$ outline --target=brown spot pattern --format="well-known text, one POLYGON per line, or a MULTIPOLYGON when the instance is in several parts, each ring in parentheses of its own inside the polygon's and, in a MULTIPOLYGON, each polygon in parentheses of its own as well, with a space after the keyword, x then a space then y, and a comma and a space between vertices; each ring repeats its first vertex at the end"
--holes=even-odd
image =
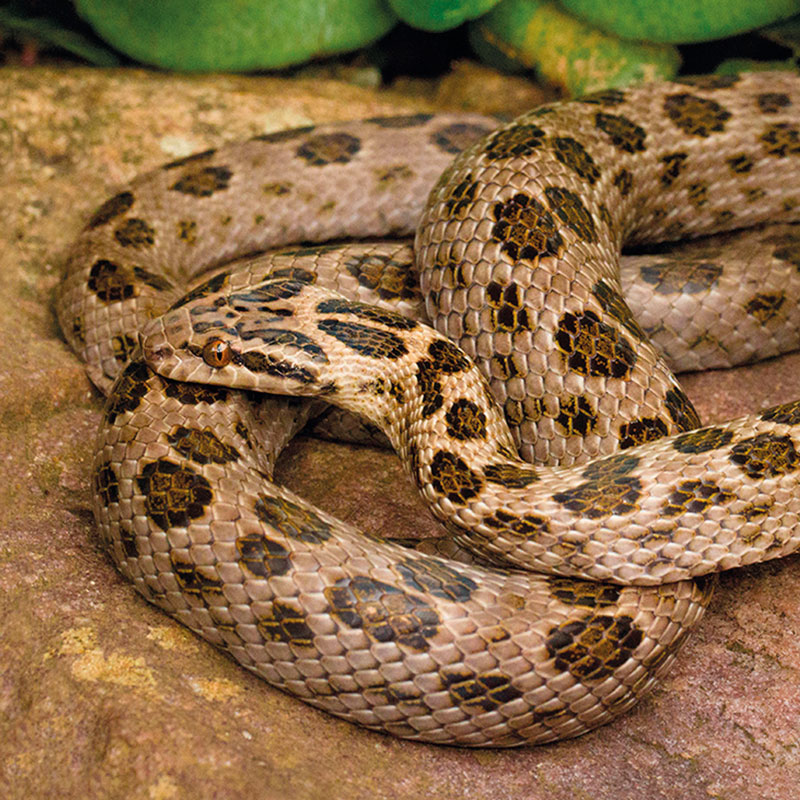
POLYGON ((494 711, 501 706, 522 696, 522 692, 513 686, 511 677, 499 672, 486 672, 475 674, 465 669, 461 671, 451 669, 444 672, 442 676, 450 698, 458 707, 467 712, 480 713, 494 711))
POLYGON ((169 188, 173 191, 197 197, 208 197, 219 191, 227 189, 232 175, 231 170, 223 166, 218 167, 205 167, 195 170, 186 173, 169 188))
POLYGON ((745 305, 745 309, 747 313, 756 318, 762 325, 778 315, 786 299, 784 292, 776 292, 774 293, 764 293, 754 295, 745 305))
POLYGON ((762 433, 736 443, 731 449, 730 461, 740 467, 748 477, 755 479, 778 476, 790 473, 800 467, 800 458, 790 437, 771 433, 762 433))
POLYGON ((396 587, 365 576, 356 576, 339 580, 336 585, 323 590, 333 617, 349 628, 362 629, 372 642, 394 642, 417 651, 426 649, 428 639, 436 635, 441 621, 436 611, 422 599, 403 591, 396 587))
POLYGON ((793 425, 800 424, 800 400, 791 402, 773 407, 762 412, 761 417, 762 420, 783 424, 793 425))
POLYGON ((613 606, 618 602, 622 587, 612 585, 558 577, 549 577, 548 582, 551 597, 566 605, 573 607, 579 607, 592 609, 613 606))
POLYGON ((549 656, 554 659, 555 669, 568 672, 576 679, 586 683, 599 682, 612 674, 615 669, 625 664, 643 639, 643 634, 629 615, 612 616, 597 614, 582 620, 568 621, 552 628, 545 642, 549 656))
POLYGON ((483 475, 488 482, 494 483, 509 488, 522 488, 540 479, 534 468, 529 466, 518 466, 514 464, 502 464, 487 465, 483 467, 483 475))
POLYGON ((341 164, 348 163, 359 151, 361 147, 361 141, 356 137, 343 132, 320 134, 309 138, 297 148, 296 155, 305 160, 310 166, 325 166, 331 164, 341 164))
POLYGON ((264 639, 274 642, 282 642, 298 648, 305 648, 312 647, 314 635, 312 630, 308 625, 306 616, 303 611, 288 602, 273 600, 270 612, 259 616, 257 627, 264 639))
POLYGON ((546 135, 543 129, 534 124, 526 123, 521 123, 506 129, 498 131, 488 139, 484 153, 485 157, 490 161, 520 157, 526 157, 544 145, 546 135))
POLYGON ((659 439, 668 434, 668 427, 664 421, 655 417, 643 417, 621 425, 619 429, 619 449, 625 449, 659 439))
POLYGON ((477 182, 473 179, 472 174, 469 174, 458 184, 450 189, 444 200, 446 216, 450 218, 461 219, 465 218, 471 204, 475 197, 478 186, 477 182))
POLYGON ((733 432, 715 427, 711 427, 691 431, 677 436, 673 441, 672 446, 676 451, 689 454, 701 453, 729 445, 733 438, 733 432))
POLYGON ((687 396, 680 388, 673 388, 668 391, 665 398, 665 407, 679 431, 688 431, 699 427, 701 423, 697 413, 687 396))
POLYGON ((788 123, 778 123, 768 127, 760 137, 760 141, 764 144, 766 153, 771 156, 780 158, 800 153, 800 133, 796 127, 788 123))
POLYGON ((188 428, 184 426, 175 426, 167 437, 169 444, 185 457, 199 464, 217 463, 222 464, 238 460, 240 456, 235 448, 221 441, 211 429, 207 427, 202 429, 188 428))
POLYGON ((736 494, 722 489, 715 482, 704 480, 686 480, 679 483, 663 504, 661 514, 668 518, 680 516, 686 513, 704 514, 712 506, 723 505, 736 499, 736 494))
POLYGON ((87 224, 87 229, 93 229, 103 225, 115 218, 123 214, 133 206, 135 198, 131 191, 123 191, 106 200, 94 213, 87 224))
POLYGON ((499 509, 491 515, 484 518, 483 523, 492 530, 509 532, 524 539, 534 539, 549 532, 549 523, 546 517, 538 514, 531 513, 517 516, 502 509, 499 509))
POLYGON ((239 554, 239 562, 246 571, 258 578, 266 579, 275 575, 284 575, 290 568, 291 564, 288 550, 279 543, 272 540, 261 533, 250 533, 236 538, 236 547, 239 554))
POLYGON ((473 401, 462 398, 455 401, 447 411, 445 417, 447 425, 447 434, 450 438, 458 440, 485 440, 487 436, 485 413, 473 401))
POLYGON ((418 557, 403 559, 396 564, 396 568, 402 577, 403 581, 411 590, 421 592, 428 592, 437 597, 455 602, 466 602, 478 586, 472 579, 462 574, 448 564, 432 558, 418 557))
POLYGON ((455 505, 464 506, 468 501, 479 493, 483 486, 483 481, 479 475, 469 468, 463 460, 454 454, 449 452, 440 450, 434 456, 430 463, 431 481, 431 486, 437 494, 444 496, 455 505))
POLYGON ((599 420, 596 409, 592 403, 591 397, 586 395, 562 397, 558 399, 558 413, 555 418, 555 422, 560 428, 565 436, 585 436, 594 430, 599 420))
POLYGON ((150 247, 155 243, 155 229, 142 219, 136 218, 129 218, 115 229, 114 236, 118 243, 124 247, 130 247, 136 249, 150 247))
POLYGON ((598 111, 595 116, 595 126, 609 136, 610 142, 614 147, 623 152, 630 153, 642 152, 646 149, 645 144, 646 133, 643 128, 623 116, 608 114, 598 111))
POLYGON ((551 211, 571 230, 582 240, 589 243, 593 243, 597 240, 594 220, 578 194, 560 187, 546 187, 545 192, 551 211))
POLYGON ((187 466, 163 458, 145 465, 136 481, 139 489, 145 497, 145 509, 148 517, 163 530, 167 530, 171 527, 185 527, 194 519, 201 517, 212 500, 213 494, 209 483, 204 477, 187 466))
POLYGON ((717 102, 686 93, 667 96, 664 101, 664 109, 667 115, 677 127, 687 135, 706 138, 713 132, 720 132, 724 130, 725 124, 732 115, 717 102))
POLYGON ((675 261, 649 265, 641 268, 640 273, 643 280, 655 287, 655 291, 662 294, 682 293, 693 294, 708 290, 715 285, 722 273, 722 269, 720 265, 709 262, 683 261, 675 261))
POLYGON ((788 95, 784 93, 763 93, 756 96, 757 105, 760 111, 768 114, 777 113, 791 105, 791 101, 788 95))
POLYGON ((665 166, 660 178, 662 185, 666 187, 671 186, 683 171, 686 165, 686 161, 688 157, 686 153, 680 152, 663 156, 660 160, 665 166))
POLYGON ((490 132, 489 128, 475 124, 463 123, 456 123, 442 127, 431 136, 432 143, 444 152, 456 155, 490 132))
POLYGON ((594 160, 579 141, 571 137, 552 137, 551 144, 554 155, 558 160, 582 178, 592 185, 600 178, 600 171, 594 160))
POLYGON ((114 386, 113 392, 109 395, 104 411, 106 420, 110 423, 114 423, 118 415, 135 410, 139 405, 142 398, 148 391, 148 380, 154 375, 143 361, 130 362, 119 376, 114 386))
POLYGON ((496 223, 492 229, 491 235, 493 240, 500 243, 500 249, 514 261, 521 259, 534 260, 542 256, 557 256, 561 253, 564 243, 557 226, 550 212, 537 200, 523 193, 519 193, 507 201, 499 201, 492 207, 492 216, 496 223))
POLYGON ((636 361, 635 351, 619 331, 601 321, 595 312, 587 310, 580 314, 566 313, 561 317, 555 336, 557 346, 562 355, 567 366, 580 375, 624 378, 628 376, 636 361))
POLYGON ((272 528, 287 537, 308 543, 319 544, 330 539, 333 532, 333 527, 311 510, 283 497, 268 495, 263 493, 258 496, 254 508, 257 517, 272 528))

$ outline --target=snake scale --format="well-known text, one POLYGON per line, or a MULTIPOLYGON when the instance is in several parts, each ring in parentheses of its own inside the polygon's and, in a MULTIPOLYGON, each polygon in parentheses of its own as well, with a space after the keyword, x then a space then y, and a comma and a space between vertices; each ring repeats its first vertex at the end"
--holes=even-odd
POLYGON ((755 276, 728 279, 739 309, 718 308, 712 298, 728 274, 700 239, 671 273, 654 247, 631 289, 654 334, 671 325, 694 332, 687 363, 704 352, 715 366, 792 346, 780 325, 798 328, 800 177, 800 77, 779 73, 691 79, 605 92, 536 109, 504 126, 475 115, 388 117, 277 133, 177 160, 134 181, 96 210, 71 250, 57 300, 62 329, 107 397, 92 474, 96 520, 114 563, 142 595, 271 683, 336 716, 405 738, 462 745, 511 746, 574 737, 623 713, 662 675, 710 600, 713 572, 790 554, 800 545, 800 401, 706 428, 621 295, 620 247, 747 228, 768 253, 755 276), (474 563, 409 548, 350 528, 270 481, 280 447, 325 402, 357 412, 385 433, 450 537, 448 547, 474 551, 474 563), (305 245, 274 255, 245 257, 296 242, 409 235, 413 230, 419 278, 432 328, 395 311, 422 305, 402 264, 408 247, 367 243, 311 252, 305 245), (686 321, 673 322, 656 304, 675 288, 686 321), (279 399, 259 392, 313 397, 279 399))

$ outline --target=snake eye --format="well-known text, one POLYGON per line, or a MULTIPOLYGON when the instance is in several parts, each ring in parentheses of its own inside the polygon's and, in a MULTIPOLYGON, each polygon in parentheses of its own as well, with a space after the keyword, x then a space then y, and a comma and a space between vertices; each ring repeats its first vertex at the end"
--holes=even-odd
POLYGON ((212 339, 203 346, 202 356, 205 363, 214 368, 218 369, 223 367, 230 363, 232 354, 228 343, 220 339, 212 339))

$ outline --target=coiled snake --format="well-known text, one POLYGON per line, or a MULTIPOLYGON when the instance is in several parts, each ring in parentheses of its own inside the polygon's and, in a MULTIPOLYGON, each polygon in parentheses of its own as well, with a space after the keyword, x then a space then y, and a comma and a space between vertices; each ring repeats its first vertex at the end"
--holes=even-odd
POLYGON ((750 227, 770 255, 755 278, 735 278, 740 313, 702 304, 727 277, 699 242, 674 273, 663 272, 659 254, 634 271, 644 278, 643 314, 656 309, 649 328, 708 326, 685 356, 689 365, 705 350, 714 364, 788 347, 780 322, 797 328, 798 237, 791 225, 764 230, 762 223, 800 220, 800 78, 780 73, 646 85, 539 108, 496 130, 489 119, 467 115, 396 117, 277 133, 173 162, 139 179, 100 206, 72 249, 58 299, 60 324, 98 386, 108 393, 93 472, 96 519, 116 566, 148 599, 274 685, 340 717, 400 736, 445 744, 509 746, 576 736, 627 710, 663 673, 711 597, 710 573, 788 554, 800 544, 800 401, 706 429, 621 296, 620 246, 750 227), (476 551, 480 563, 466 564, 359 533, 270 482, 279 449, 320 404, 264 398, 250 390, 313 396, 355 411, 385 432, 453 542, 476 551), (427 311, 438 330, 361 301, 375 297, 401 308, 415 304, 401 245, 361 245, 313 254, 302 248, 221 268, 225 262, 291 242, 409 234, 421 216, 415 246, 427 311), (672 323, 654 304, 681 283, 680 307, 700 299, 688 322, 672 323), (191 277, 217 268, 183 297, 191 277), (355 291, 348 300, 329 287, 355 291))

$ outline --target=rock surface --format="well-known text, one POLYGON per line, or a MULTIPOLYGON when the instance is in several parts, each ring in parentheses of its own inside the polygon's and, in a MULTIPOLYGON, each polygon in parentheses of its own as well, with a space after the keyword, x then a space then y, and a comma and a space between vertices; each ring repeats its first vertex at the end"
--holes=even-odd
MULTIPOLYGON (((632 714, 574 741, 517 751, 459 750, 403 742, 351 727, 270 688, 138 598, 101 552, 90 512, 89 464, 101 402, 59 334, 51 305, 64 251, 91 210, 122 183, 147 167, 239 137, 325 120, 428 110, 431 101, 330 80, 222 77, 179 77, 147 72, 8 70, 0 72, 0 157, 3 175, 0 316, 0 775, 3 796, 16 798, 291 798, 295 800, 460 797, 532 800, 658 798, 749 800, 781 800, 798 795, 800 762, 800 558, 724 574, 708 616, 683 650, 671 675, 632 714)), ((294 444, 281 462, 278 478, 319 505, 357 525, 386 534, 432 533, 435 528, 390 453, 305 440, 294 444)), ((718 420, 800 396, 800 356, 794 355, 745 369, 692 377, 684 383, 705 421, 718 420)), ((508 99, 512 112, 537 101, 514 80, 508 99)), ((475 92, 455 90, 451 97, 475 97, 475 92)))

